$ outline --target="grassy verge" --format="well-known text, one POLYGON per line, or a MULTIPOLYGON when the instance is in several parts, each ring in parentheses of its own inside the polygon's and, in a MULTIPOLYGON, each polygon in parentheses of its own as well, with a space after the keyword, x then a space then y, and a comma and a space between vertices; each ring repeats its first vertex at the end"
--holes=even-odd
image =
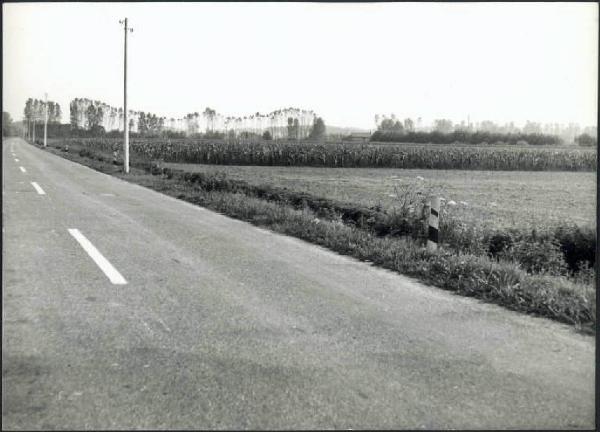
POLYGON ((426 252, 418 234, 405 235, 401 237, 379 232, 375 229, 378 215, 368 208, 362 216, 363 226, 340 217, 344 209, 335 203, 327 202, 323 205, 316 205, 312 197, 274 196, 272 191, 258 191, 239 183, 219 183, 218 179, 154 168, 148 163, 136 165, 127 176, 120 173, 120 167, 112 163, 110 155, 95 152, 71 149, 67 152, 59 145, 51 151, 95 169, 182 199, 287 235, 291 235, 394 271, 414 277, 435 286, 502 305, 511 309, 543 316, 574 325, 585 331, 593 332, 595 327, 595 288, 592 284, 545 272, 535 274, 500 255, 495 258, 458 249, 444 249, 434 253, 426 252))
MULTIPOLYGON (((594 266, 596 242, 594 229, 569 223, 550 225, 541 225, 533 229, 525 228, 490 228, 467 222, 458 217, 447 207, 442 207, 441 235, 445 246, 455 251, 498 257, 517 262, 528 270, 538 273, 542 271, 558 274, 581 273, 594 266)), ((309 208, 320 218, 342 222, 374 233, 379 236, 409 236, 415 239, 424 239, 426 234, 426 217, 427 211, 425 199, 429 194, 419 187, 419 183, 396 189, 396 202, 394 206, 384 207, 378 205, 366 207, 354 202, 346 202, 314 195, 300 190, 283 188, 269 184, 253 184, 243 180, 232 179, 221 172, 188 172, 150 166, 151 172, 165 175, 198 185, 205 191, 216 191, 239 192, 268 201, 284 203, 298 209, 309 208)))

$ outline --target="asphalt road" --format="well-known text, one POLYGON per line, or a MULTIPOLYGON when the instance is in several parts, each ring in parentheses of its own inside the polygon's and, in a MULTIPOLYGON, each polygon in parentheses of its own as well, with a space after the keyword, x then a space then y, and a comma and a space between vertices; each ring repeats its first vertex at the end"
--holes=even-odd
POLYGON ((576 333, 572 328, 546 319, 527 316, 420 284, 409 278, 344 257, 296 239, 272 233, 94 171, 31 146, 16 138, 3 141, 3 260, 2 417, 4 429, 165 428, 229 429, 432 428, 594 428, 595 338, 576 333), (68 229, 77 229, 127 282, 115 285, 68 229))

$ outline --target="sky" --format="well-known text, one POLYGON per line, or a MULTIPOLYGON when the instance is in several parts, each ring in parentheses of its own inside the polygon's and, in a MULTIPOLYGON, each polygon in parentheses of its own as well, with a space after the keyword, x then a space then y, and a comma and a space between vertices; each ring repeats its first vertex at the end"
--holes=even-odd
POLYGON ((425 123, 436 118, 477 121, 486 120, 523 124, 526 120, 597 125, 598 28, 598 5, 594 3, 165 3, 3 3, 3 109, 20 121, 27 97, 57 101, 61 104, 64 122, 68 122, 69 100, 81 96, 122 107, 123 97, 123 30, 118 21, 126 16, 134 30, 128 38, 128 107, 174 118, 210 107, 225 115, 241 116, 288 107, 312 109, 330 125, 374 129, 374 114, 394 114, 401 119, 422 117, 425 123))

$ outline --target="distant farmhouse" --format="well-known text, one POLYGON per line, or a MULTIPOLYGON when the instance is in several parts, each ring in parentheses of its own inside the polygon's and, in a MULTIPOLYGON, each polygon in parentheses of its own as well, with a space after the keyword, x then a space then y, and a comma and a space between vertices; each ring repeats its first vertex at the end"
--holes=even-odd
POLYGON ((369 142, 369 141, 371 137, 371 133, 369 132, 354 132, 342 138, 342 141, 347 142, 360 142, 365 143, 369 142))

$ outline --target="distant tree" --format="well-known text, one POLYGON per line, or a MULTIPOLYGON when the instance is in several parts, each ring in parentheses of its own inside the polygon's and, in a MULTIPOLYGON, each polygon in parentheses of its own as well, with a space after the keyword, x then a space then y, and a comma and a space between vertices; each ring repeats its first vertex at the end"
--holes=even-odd
POLYGON ((2 116, 2 136, 4 137, 13 135, 13 122, 11 117, 9 113, 3 111, 2 116))
POLYGON ((491 133, 499 132, 499 128, 497 124, 492 121, 488 120, 483 120, 480 124, 479 129, 480 131, 493 132, 491 133))
POLYGON ((33 117, 35 121, 37 121, 41 119, 42 107, 40 102, 38 99, 34 99, 33 102, 33 117))
POLYGON ((96 110, 96 115, 95 124, 98 125, 102 125, 104 117, 104 108, 103 110, 102 106, 98 106, 96 110))
POLYGON ((394 118, 386 118, 381 121, 380 125, 379 130, 387 132, 393 132, 402 133, 404 132, 404 128, 402 124, 399 120, 396 120, 394 115, 394 118))
POLYGON ((294 120, 292 117, 288 117, 287 121, 288 123, 287 129, 288 131, 288 139, 292 139, 294 135, 293 136, 294 126, 294 120))
POLYGON ((24 118, 29 121, 30 120, 32 119, 33 107, 33 100, 32 98, 28 98, 26 102, 23 114, 24 114, 24 118))
POLYGON ((437 119, 435 120, 434 121, 434 130, 441 133, 451 133, 453 130, 453 124, 451 120, 445 119, 437 119))
POLYGON ((270 130, 269 132, 268 130, 263 133, 262 138, 265 140, 272 140, 272 136, 270 130))
POLYGON ((384 118, 380 123, 378 129, 384 131, 390 131, 392 128, 394 124, 394 122, 392 119, 384 118))
POLYGON ((414 131, 414 123, 412 119, 410 118, 406 118, 404 121, 404 128, 406 132, 410 132, 414 131))
POLYGON ((30 134, 30 127, 31 123, 33 120, 33 100, 32 98, 28 98, 26 102, 23 114, 24 116, 24 122, 26 122, 27 131, 27 135, 29 138, 30 134))
POLYGON ((594 137, 586 133, 576 136, 575 141, 576 143, 581 146, 597 146, 597 138, 594 137))
POLYGON ((523 128, 523 133, 528 134, 541 134, 542 132, 541 124, 539 123, 527 121, 524 127, 523 128))
POLYGON ((589 135, 593 137, 597 137, 597 127, 592 126, 588 126, 583 129, 583 134, 585 134, 589 135))
POLYGON ((326 127, 324 122, 322 118, 321 117, 317 117, 314 122, 312 129, 310 132, 309 137, 311 139, 315 139, 319 140, 324 138, 326 133, 326 127))
POLYGON ((92 102, 87 108, 85 112, 86 124, 87 129, 89 130, 93 130, 95 126, 98 126, 97 118, 96 113, 97 115, 97 112, 96 108, 92 102))
POLYGON ((207 125, 206 132, 210 132, 214 131, 214 120, 216 116, 216 110, 207 107, 203 113, 207 121, 207 125))
POLYGON ((53 105, 49 113, 49 123, 60 123, 62 115, 61 108, 59 103, 51 102, 49 102, 53 105))
POLYGON ((148 134, 149 126, 148 128, 148 123, 145 112, 140 112, 138 118, 138 133, 139 133, 144 136, 148 134))
POLYGON ((299 139, 300 127, 299 121, 298 118, 295 118, 293 124, 293 135, 296 140, 299 139))
POLYGON ((155 115, 157 114, 149 114, 147 118, 148 133, 153 136, 157 135, 159 131, 159 118, 155 115))
POLYGON ((76 130, 74 129, 78 129, 78 101, 79 100, 75 99, 70 102, 70 121, 71 129, 76 130))

